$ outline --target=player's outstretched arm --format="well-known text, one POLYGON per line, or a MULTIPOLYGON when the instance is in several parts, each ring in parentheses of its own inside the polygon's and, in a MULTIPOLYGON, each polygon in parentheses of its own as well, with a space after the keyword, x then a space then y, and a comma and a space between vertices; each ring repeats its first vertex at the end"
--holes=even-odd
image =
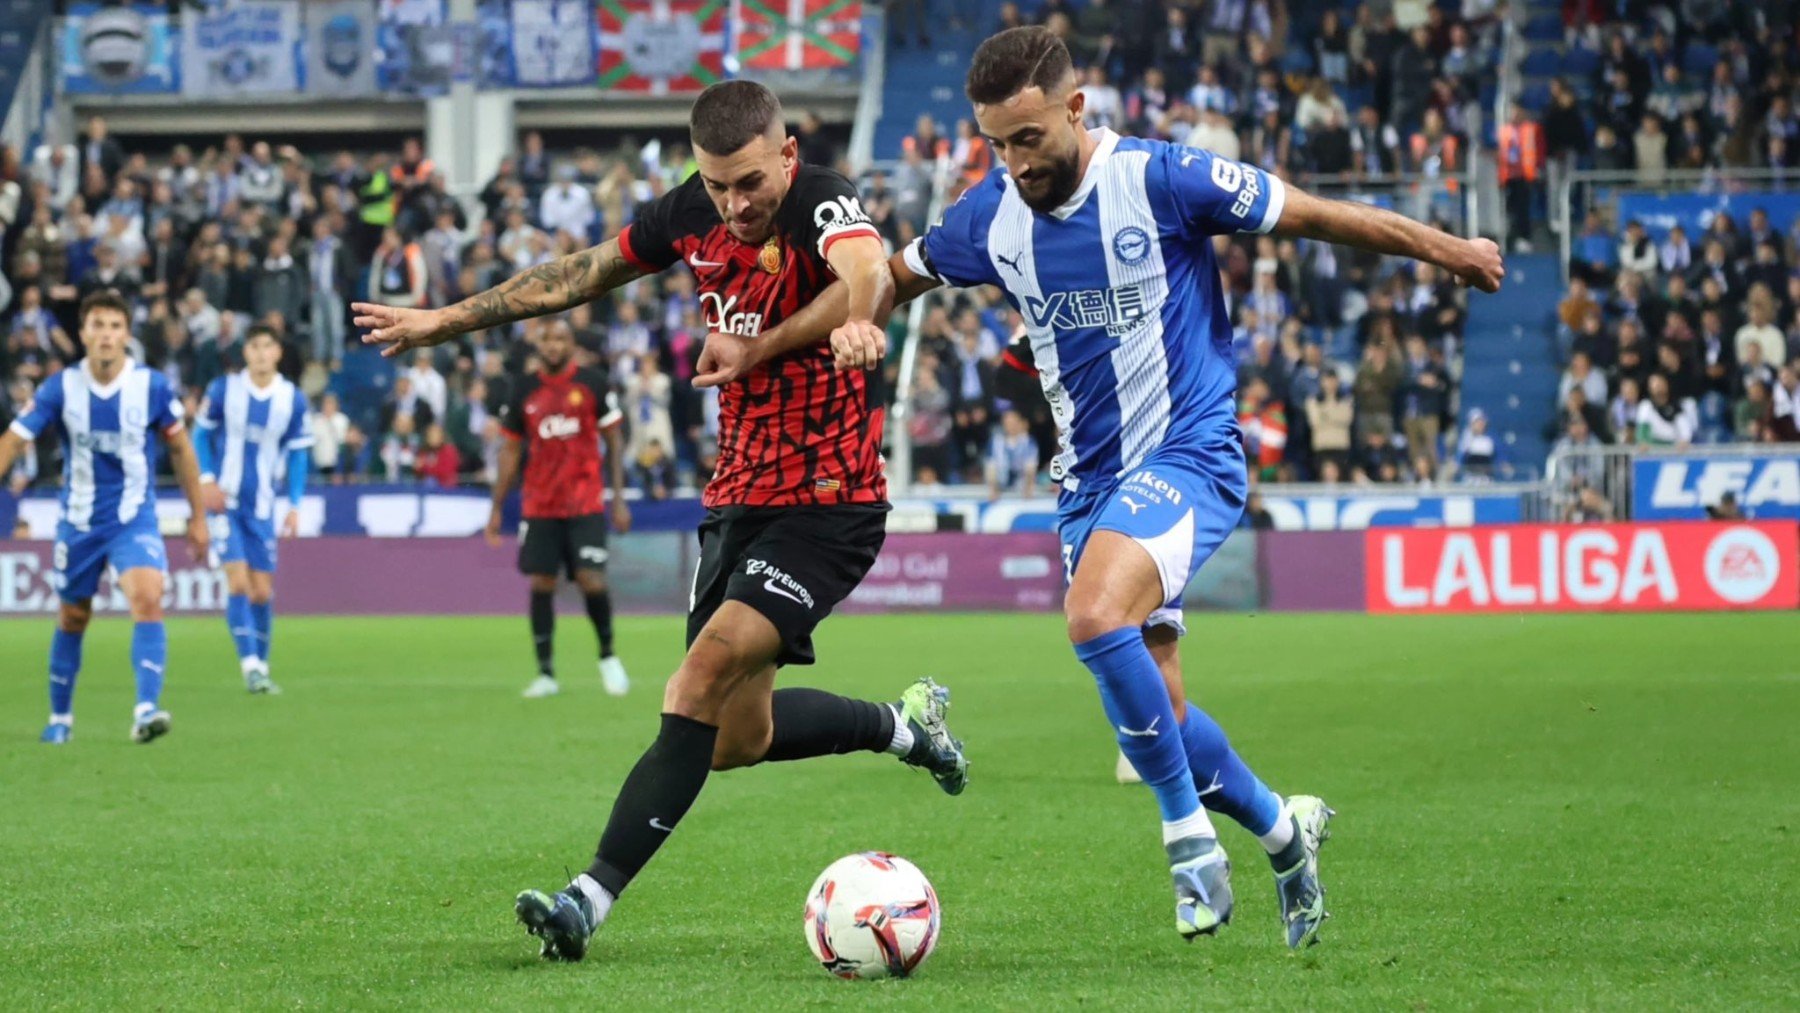
POLYGON ((621 534, 629 532, 632 522, 631 512, 625 496, 627 481, 625 466, 625 449, 621 425, 612 425, 604 430, 607 464, 613 497, 611 516, 614 531, 621 534))
POLYGON ((1498 245, 1486 238, 1463 239, 1398 214, 1362 203, 1318 198, 1290 185, 1285 188, 1285 202, 1273 234, 1294 238, 1309 238, 1427 262, 1445 269, 1462 282, 1488 293, 1497 292, 1505 273, 1498 245))
MULTIPOLYGON (((708 336, 693 383, 697 387, 720 386, 740 378, 761 363, 830 339, 837 369, 874 368, 886 357, 886 334, 879 326, 872 331, 859 327, 840 336, 851 316, 852 297, 849 285, 840 277, 804 308, 753 340, 716 331, 708 336)), ((941 285, 936 279, 914 274, 906 265, 902 254, 896 253, 882 266, 893 277, 893 302, 880 318, 884 320, 888 312, 941 285)))
POLYGON ((626 259, 617 238, 527 270, 494 287, 448 307, 433 309, 407 309, 360 302, 352 304, 355 326, 369 330, 362 340, 366 343, 387 345, 381 355, 391 358, 411 349, 441 344, 454 336, 564 311, 590 301, 647 273, 626 259))

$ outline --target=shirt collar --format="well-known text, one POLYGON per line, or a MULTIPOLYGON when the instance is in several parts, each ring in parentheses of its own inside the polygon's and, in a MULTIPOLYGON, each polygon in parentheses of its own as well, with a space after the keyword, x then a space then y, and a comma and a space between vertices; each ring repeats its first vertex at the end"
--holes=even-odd
POLYGON ((1102 127, 1089 131, 1089 136, 1096 140, 1097 146, 1090 158, 1088 167, 1077 189, 1065 202, 1049 213, 1059 220, 1066 220, 1079 211, 1096 185, 1105 164, 1117 146, 1120 137, 1109 128, 1102 127))

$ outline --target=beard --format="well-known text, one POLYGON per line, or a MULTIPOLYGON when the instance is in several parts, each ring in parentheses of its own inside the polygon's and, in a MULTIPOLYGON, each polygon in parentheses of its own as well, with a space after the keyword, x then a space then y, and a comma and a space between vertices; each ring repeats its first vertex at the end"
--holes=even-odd
POLYGON ((1067 202, 1079 186, 1078 168, 1079 158, 1072 156, 1068 159, 1053 162, 1046 168, 1032 171, 1032 182, 1044 181, 1045 186, 1041 196, 1028 196, 1022 187, 1019 196, 1034 212, 1048 214, 1067 202))

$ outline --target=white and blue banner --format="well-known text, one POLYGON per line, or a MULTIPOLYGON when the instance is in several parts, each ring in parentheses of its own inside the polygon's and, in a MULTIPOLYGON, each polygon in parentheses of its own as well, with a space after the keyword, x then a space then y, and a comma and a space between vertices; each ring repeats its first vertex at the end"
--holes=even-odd
POLYGON ((1649 235, 1659 241, 1673 225, 1680 224, 1694 246, 1697 259, 1703 233, 1719 213, 1729 214, 1742 234, 1751 212, 1758 209, 1766 211, 1774 228, 1784 234, 1793 221, 1800 216, 1800 193, 1756 191, 1750 192, 1739 191, 1706 194, 1690 193, 1654 194, 1624 192, 1619 194, 1617 218, 1621 223, 1633 220, 1641 221, 1649 235))
POLYGON ((143 3, 104 7, 94 3, 72 4, 64 21, 60 58, 60 72, 64 91, 71 94, 168 94, 180 90, 179 39, 164 4, 143 3))
POLYGON ((511 38, 515 83, 523 87, 553 87, 593 83, 596 70, 592 5, 584 0, 512 0, 511 38))
POLYGON ((378 88, 384 92, 397 92, 422 97, 441 96, 447 92, 456 70, 456 33, 449 22, 445 0, 381 0, 377 32, 379 59, 377 70, 378 88))
POLYGON ((184 14, 182 40, 182 94, 198 98, 228 98, 251 95, 292 95, 300 90, 299 51, 301 47, 300 5, 276 0, 242 0, 209 12, 189 10, 184 14))
POLYGON ((1702 455, 1680 456, 1646 455, 1637 457, 1633 466, 1633 520, 1704 519, 1726 493, 1732 494, 1746 517, 1757 520, 1800 519, 1800 448, 1781 455, 1702 455))
POLYGON ((376 23, 374 6, 367 0, 327 0, 304 5, 305 39, 304 90, 311 97, 362 97, 376 94, 376 23))

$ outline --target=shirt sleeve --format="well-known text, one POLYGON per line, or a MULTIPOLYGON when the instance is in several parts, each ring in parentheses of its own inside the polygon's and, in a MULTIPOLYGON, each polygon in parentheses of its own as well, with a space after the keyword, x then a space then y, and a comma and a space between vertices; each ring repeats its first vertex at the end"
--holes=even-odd
POLYGON ((682 258, 674 244, 679 237, 678 221, 680 204, 692 191, 687 183, 670 190, 658 198, 638 208, 634 220, 621 231, 618 237, 619 248, 627 260, 641 269, 653 273, 667 269, 682 258))
POLYGON ((796 179, 794 197, 797 216, 793 238, 815 249, 821 258, 825 258, 830 247, 840 239, 861 236, 879 239, 879 233, 864 209, 855 186, 847 179, 832 170, 805 171, 796 179))
POLYGON ((940 221, 928 229, 924 235, 907 246, 903 253, 908 268, 916 274, 932 278, 952 287, 974 287, 985 284, 1000 285, 984 243, 976 240, 976 219, 982 200, 976 193, 986 191, 988 184, 984 182, 969 190, 945 211, 940 221))
POLYGON ((1220 157, 1202 149, 1171 145, 1162 154, 1169 192, 1180 231, 1189 238, 1239 232, 1268 233, 1278 224, 1285 201, 1285 186, 1279 178, 1252 165, 1220 157))
POLYGON ((310 448, 315 441, 307 421, 309 416, 309 403, 304 393, 296 390, 288 424, 283 439, 283 447, 289 451, 310 448))
POLYGON ((624 416, 616 393, 608 389, 603 395, 603 403, 597 423, 598 429, 602 432, 615 428, 622 424, 624 416))
POLYGON ((46 380, 37 390, 33 399, 19 416, 13 420, 9 428, 28 441, 33 441, 47 428, 60 420, 63 407, 63 382, 60 372, 46 380))
POLYGON ((166 435, 172 435, 182 428, 185 411, 167 378, 159 372, 153 372, 150 381, 150 419, 153 426, 166 435))

